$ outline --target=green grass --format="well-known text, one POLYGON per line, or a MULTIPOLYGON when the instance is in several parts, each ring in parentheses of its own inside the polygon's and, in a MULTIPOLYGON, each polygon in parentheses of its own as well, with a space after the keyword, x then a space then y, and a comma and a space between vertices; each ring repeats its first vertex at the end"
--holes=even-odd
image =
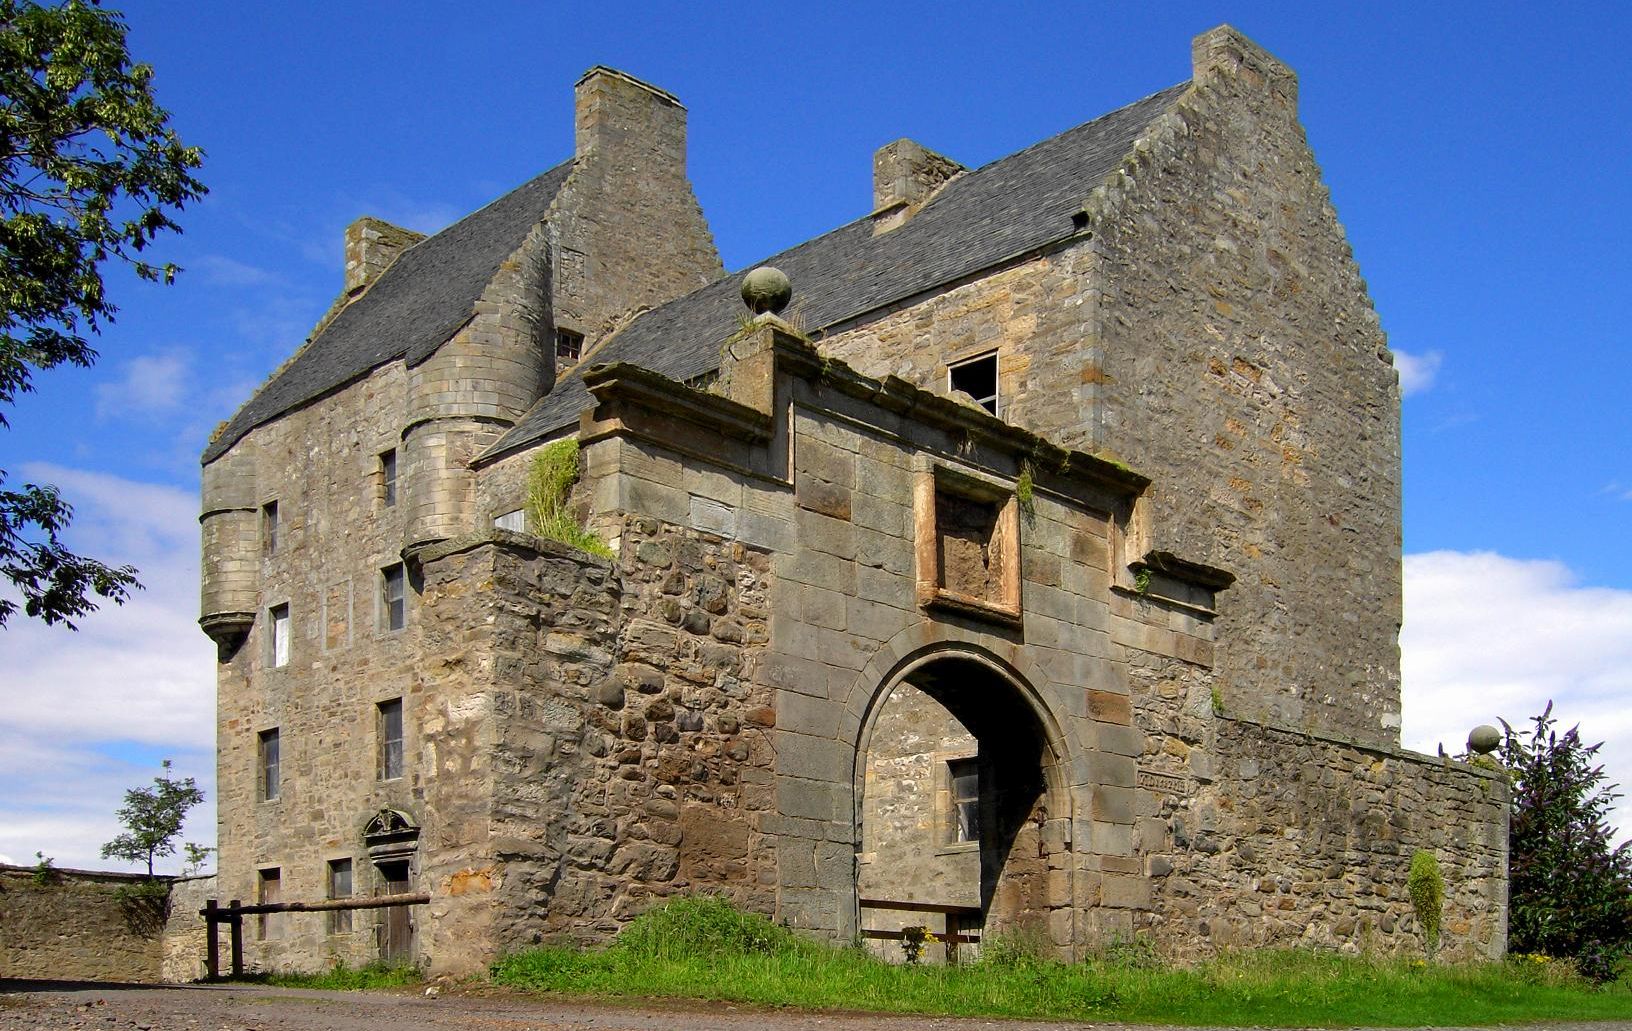
POLYGON ((393 988, 416 984, 423 980, 420 971, 412 966, 376 962, 355 968, 338 964, 326 971, 319 973, 274 972, 247 976, 239 980, 281 987, 348 991, 393 988))
POLYGON ((1529 959, 1466 966, 1430 965, 1411 960, 1359 958, 1298 950, 1241 952, 1189 969, 1171 969, 1154 961, 1148 949, 1112 949, 1106 958, 1072 965, 1037 959, 1017 943, 989 943, 986 960, 957 967, 890 965, 861 950, 829 947, 800 938, 760 918, 739 913, 717 898, 680 899, 635 921, 612 945, 598 952, 549 947, 512 955, 493 966, 492 980, 504 986, 573 995, 667 997, 736 1001, 772 1006, 956 1015, 1194 1024, 1278 1026, 1385 1026, 1458 1025, 1566 1019, 1632 1019, 1632 987, 1625 978, 1603 989, 1592 989, 1557 964, 1529 959))

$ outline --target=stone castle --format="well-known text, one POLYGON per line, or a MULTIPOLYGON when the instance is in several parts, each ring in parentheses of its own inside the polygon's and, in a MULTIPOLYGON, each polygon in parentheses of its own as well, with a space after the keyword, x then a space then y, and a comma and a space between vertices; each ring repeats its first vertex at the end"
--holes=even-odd
POLYGON ((601 940, 665 896, 713 891, 795 927, 841 940, 908 927, 1032 935, 1068 957, 1138 934, 1179 958, 1237 945, 1416 948, 1405 874, 1415 849, 1434 851, 1447 879, 1446 948, 1465 955, 1498 955, 1505 945, 1506 787, 1494 774, 1399 749, 1401 576, 1399 390, 1390 352, 1298 119, 1292 71, 1230 27, 1195 39, 1192 78, 976 170, 903 139, 874 156, 874 211, 765 262, 777 270, 725 276, 685 172, 685 108, 665 91, 601 66, 578 81, 574 156, 431 237, 363 218, 346 231, 345 290, 313 335, 214 436, 203 455, 203 629, 219 644, 219 895, 251 902, 425 892, 414 908, 264 917, 250 929, 249 959, 264 968, 400 957, 453 973, 540 941, 601 940), (575 461, 566 517, 608 546, 586 550, 545 536, 546 476, 575 461))

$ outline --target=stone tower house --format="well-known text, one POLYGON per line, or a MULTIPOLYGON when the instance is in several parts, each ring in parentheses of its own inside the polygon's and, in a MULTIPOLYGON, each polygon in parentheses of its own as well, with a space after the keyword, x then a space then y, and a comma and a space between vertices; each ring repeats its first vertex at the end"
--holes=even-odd
POLYGON ((414 890, 430 903, 384 916, 271 918, 251 946, 257 962, 290 967, 389 954, 461 971, 538 940, 603 938, 663 896, 712 890, 808 931, 843 939, 941 919, 975 933, 1032 928, 1067 956, 1136 933, 1178 956, 1243 944, 1408 945, 1414 933, 1403 883, 1412 851, 1433 849, 1447 875, 1447 948, 1492 955, 1505 945, 1505 785, 1480 770, 1399 750, 1400 489, 1399 390, 1386 342, 1298 121, 1296 77, 1252 42, 1224 26, 1194 41, 1192 78, 977 170, 903 139, 874 156, 874 211, 767 261, 792 280, 793 307, 749 319, 738 300, 743 275, 724 276, 684 174, 684 109, 667 93, 602 67, 579 81, 575 157, 427 240, 369 218, 348 229, 346 291, 314 336, 217 434, 205 452, 203 628, 219 643, 220 870, 224 897, 297 899, 414 890), (539 469, 572 454, 579 456, 571 512, 610 547, 607 559, 537 535, 524 510, 539 469))

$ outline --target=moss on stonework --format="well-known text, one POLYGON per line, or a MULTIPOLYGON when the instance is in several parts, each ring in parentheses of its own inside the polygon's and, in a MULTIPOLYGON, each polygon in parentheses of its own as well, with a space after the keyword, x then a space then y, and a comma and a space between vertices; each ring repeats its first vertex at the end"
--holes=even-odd
POLYGON ((579 445, 576 439, 568 438, 542 446, 534 459, 527 483, 526 511, 529 529, 539 536, 560 542, 603 557, 612 557, 611 549, 600 537, 578 524, 566 505, 571 491, 579 476, 579 445))

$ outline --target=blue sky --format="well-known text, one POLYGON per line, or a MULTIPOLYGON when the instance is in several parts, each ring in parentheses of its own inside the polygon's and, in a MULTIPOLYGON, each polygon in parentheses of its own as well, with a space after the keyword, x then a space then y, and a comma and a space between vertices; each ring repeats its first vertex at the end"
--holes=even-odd
MULTIPOLYGON (((142 567, 149 589, 125 609, 92 617, 78 637, 16 623, 1 636, 0 691, 23 702, 0 716, 0 777, 22 787, 0 804, 0 855, 30 860, 36 848, 78 865, 93 863, 121 789, 151 776, 163 754, 211 788, 212 649, 195 627, 197 457, 206 436, 303 337, 340 289, 342 228, 362 213, 432 232, 572 153, 572 82, 593 63, 614 65, 677 93, 690 109, 690 174, 727 267, 733 269, 867 213, 872 150, 904 135, 975 167, 1188 77, 1190 37, 1222 21, 1237 25, 1300 74, 1302 119, 1411 390, 1405 402, 1406 745, 1455 746, 1473 723, 1526 717, 1549 697, 1594 740, 1605 738, 1613 772, 1632 784, 1632 542, 1632 423, 1626 309, 1632 141, 1623 41, 1632 31, 1632 7, 1474 4, 710 4, 191 4, 127 2, 133 53, 157 67, 156 87, 184 139, 205 148, 209 198, 183 214, 184 235, 161 242, 161 253, 187 269, 168 290, 112 278, 120 319, 101 339, 98 366, 42 375, 0 439, 0 469, 61 484, 80 507, 79 546, 142 567)), ((189 828, 197 841, 214 837, 204 817, 189 828)))

